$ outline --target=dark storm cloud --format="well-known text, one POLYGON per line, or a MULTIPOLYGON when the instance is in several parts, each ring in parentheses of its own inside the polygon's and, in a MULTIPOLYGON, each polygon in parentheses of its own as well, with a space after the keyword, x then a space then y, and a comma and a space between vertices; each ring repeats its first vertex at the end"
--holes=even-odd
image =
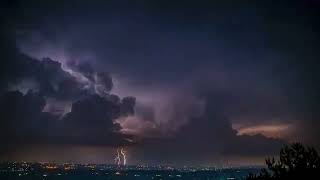
POLYGON ((33 67, 34 70, 35 71, 31 73, 31 76, 35 76, 36 81, 39 82, 39 87, 41 88, 38 90, 46 96, 65 99, 73 99, 78 96, 79 96, 83 93, 85 93, 81 84, 72 76, 68 73, 62 70, 61 65, 61 63, 55 61, 49 58, 45 58, 38 62, 41 66, 39 68, 33 67))
MULTIPOLYGON (((25 61, 26 65, 19 68, 27 73, 22 76, 16 76, 17 82, 21 79, 26 78, 34 78, 39 84, 39 88, 36 93, 30 90, 24 95, 18 91, 3 92, 0 98, 2 119, 1 122, 1 136, 6 139, 5 143, 33 143, 76 144, 91 144, 114 145, 128 144, 129 143, 124 139, 130 137, 119 134, 121 128, 119 124, 113 123, 113 120, 121 116, 126 116, 134 113, 134 97, 126 97, 120 102, 119 98, 115 95, 109 95, 106 97, 101 97, 96 94, 90 95, 90 93, 85 91, 80 89, 82 85, 80 82, 76 81, 74 77, 61 69, 61 63, 48 59, 44 59, 40 61, 32 59, 25 55, 22 56, 26 59, 11 59, 18 61, 25 61), (62 120, 58 120, 58 116, 46 112, 42 112, 46 104, 45 97, 61 99, 78 99, 72 105, 71 112, 65 115, 62 120), (81 90, 85 93, 77 93, 81 90)), ((11 77, 17 75, 13 72, 11 77)))
MULTIPOLYGON (((3 58, 3 74, 1 82, 2 92, 0 101, 1 103, 1 135, 5 140, 2 145, 11 144, 37 143, 44 144, 85 144, 118 145, 128 144, 128 141, 124 139, 131 136, 120 135, 119 131, 121 128, 119 124, 113 123, 113 120, 120 116, 126 116, 134 113, 134 97, 126 97, 120 102, 119 96, 104 93, 104 97, 93 95, 88 89, 84 89, 83 83, 78 81, 76 77, 63 70, 60 63, 49 58, 45 58, 41 60, 34 59, 20 52, 16 48, 12 47, 9 51, 5 51, 1 54, 3 58), (42 112, 49 98, 64 100, 76 100, 72 105, 71 112, 65 115, 62 120, 58 120, 58 116, 54 115, 50 112, 42 112), (18 91, 13 91, 5 92, 9 84, 19 84, 22 80, 28 78, 32 79, 38 84, 36 92, 32 92, 32 87, 26 87, 31 88, 25 95, 18 91)), ((103 73, 97 73, 97 84, 106 91, 110 91, 112 87, 112 80, 109 74, 103 73)), ((90 72, 79 65, 78 70, 86 77, 90 72)), ((12 38, 2 42, 9 45, 12 38)))
POLYGON ((197 141, 201 144, 205 144, 210 143, 209 147, 213 148, 217 148, 217 143, 221 143, 220 146, 223 149, 217 150, 222 154, 251 156, 257 155, 261 155, 265 156, 270 153, 276 153, 281 146, 286 143, 285 141, 269 138, 259 135, 252 136, 248 136, 244 135, 240 136, 237 135, 236 130, 232 129, 230 120, 228 114, 225 113, 221 106, 222 102, 229 101, 223 98, 226 97, 218 97, 214 94, 213 96, 209 94, 206 108, 206 112, 204 118, 200 119, 195 119, 192 124, 188 126, 182 131, 182 135, 187 134, 194 134, 194 137, 190 137, 191 139, 194 138, 198 139, 197 141), (195 133, 188 133, 188 131, 192 131, 195 133))
POLYGON ((109 74, 105 72, 96 72, 94 76, 95 86, 95 90, 98 94, 103 95, 104 95, 108 94, 111 90, 113 86, 112 78, 111 78, 110 74, 109 74))
POLYGON ((38 93, 30 91, 25 95, 17 91, 11 91, 1 95, 1 107, 0 105, 2 115, 1 126, 1 135, 4 139, 3 145, 10 144, 28 144, 32 143, 49 144, 69 144, 116 145, 126 145, 131 144, 126 139, 131 137, 128 135, 123 135, 119 133, 121 126, 113 121, 115 118, 128 115, 126 114, 121 114, 121 108, 122 104, 118 104, 96 95, 91 95, 84 98, 73 103, 71 112, 65 115, 62 120, 58 120, 58 116, 42 111, 46 103, 45 99, 38 93))
POLYGON ((95 93, 99 94, 101 96, 108 96, 113 87, 113 81, 111 76, 110 73, 103 71, 99 71, 97 72, 93 66, 88 62, 78 62, 70 60, 66 62, 65 61, 66 66, 72 70, 72 71, 80 73, 88 82, 88 86, 93 86, 92 89, 94 89, 95 93))
POLYGON ((130 115, 134 115, 134 109, 136 101, 137 100, 133 97, 126 97, 122 99, 121 102, 121 114, 128 116, 130 115))
POLYGON ((50 121, 52 121, 57 118, 47 113, 41 112, 45 104, 45 100, 39 93, 35 93, 30 91, 24 96, 21 92, 15 91, 11 91, 13 92, 8 92, 1 95, 1 112, 2 116, 1 125, 1 136, 4 137, 4 143, 11 143, 20 142, 24 139, 35 138, 34 141, 37 142, 42 136, 47 134, 47 131, 50 125, 50 121))
POLYGON ((95 128, 107 128, 113 129, 113 124, 112 119, 113 119, 117 118, 120 114, 120 106, 117 105, 110 101, 108 101, 96 95, 92 95, 92 96, 87 97, 76 102, 72 104, 72 108, 71 112, 67 114, 64 118, 64 119, 67 124, 70 123, 74 126, 78 124, 82 129, 90 129, 93 133, 95 130, 99 131, 95 128), (92 124, 93 128, 89 128, 92 124))
POLYGON ((121 114, 121 104, 117 104, 113 102, 101 97, 97 95, 91 95, 72 104, 72 109, 70 113, 66 114, 62 121, 62 127, 63 131, 66 135, 66 137, 70 137, 76 141, 81 144, 108 144, 119 145, 128 144, 123 135, 119 134, 121 127, 119 124, 113 122, 113 120, 125 114, 121 114))
MULTIPOLYGON (((5 140, 4 144, 9 143, 15 144, 23 143, 84 144, 119 145, 128 144, 127 138, 131 136, 120 135, 119 131, 121 128, 119 124, 113 123, 113 120, 121 116, 126 116, 134 113, 135 98, 131 97, 126 97, 120 101, 119 97, 105 92, 103 98, 83 88, 84 85, 73 76, 63 70, 60 63, 48 58, 45 58, 39 61, 19 52, 17 49, 13 48, 12 51, 6 52, 2 55, 7 58, 3 60, 5 70, 12 70, 3 73, 7 73, 1 81, 2 89, 1 100, 1 112, 2 116, 1 125, 1 135, 5 140), (52 115, 55 113, 42 112, 46 104, 46 98, 51 98, 65 100, 76 100, 72 105, 71 112, 65 115, 62 120, 58 120, 58 116, 52 115), (27 78, 32 78, 39 86, 33 93, 31 88, 25 95, 18 91, 10 91, 6 92, 6 87, 11 83, 18 83, 27 78)), ((103 73, 97 73, 97 84, 106 91, 110 91, 112 87, 112 80, 109 74, 103 73)))
POLYGON ((94 71, 93 68, 90 63, 85 62, 81 63, 78 63, 74 61, 68 61, 67 63, 68 67, 69 67, 73 70, 81 73, 86 77, 91 80, 93 80, 94 76, 93 78, 94 71))
POLYGON ((221 108, 221 103, 217 97, 208 96, 205 111, 201 117, 192 118, 192 114, 189 118, 191 118, 188 123, 182 126, 175 135, 174 137, 166 138, 146 138, 141 144, 142 147, 136 155, 142 158, 149 163, 153 163, 160 162, 166 164, 184 165, 193 164, 208 164, 221 163, 225 157, 263 157, 277 153, 280 147, 287 143, 286 141, 270 138, 260 135, 249 136, 245 135, 238 136, 236 130, 232 129, 230 120, 221 108))
POLYGON ((34 81, 37 85, 37 91, 40 91, 42 95, 47 96, 66 99, 67 98, 71 99, 75 96, 79 96, 82 92, 82 86, 78 83, 76 79, 68 73, 62 70, 61 63, 54 61, 49 58, 45 58, 41 61, 30 57, 20 52, 15 46, 14 40, 11 32, 4 32, 0 35, 5 37, 2 38, 1 45, 2 49, 1 50, 1 91, 6 90, 10 84, 13 85, 21 83, 23 80, 30 79, 34 81))
MULTIPOLYGON (((130 136, 119 134, 121 128, 119 124, 113 123, 114 119, 120 116, 125 116, 133 113, 134 98, 130 97, 125 98, 122 104, 119 97, 108 93, 112 87, 112 79, 108 73, 100 73, 92 72, 89 65, 77 65, 76 70, 81 74, 72 74, 64 70, 61 63, 48 58, 38 59, 32 58, 16 49, 15 39, 13 35, 14 25, 8 23, 6 29, 1 29, 1 90, 0 107, 2 116, 0 124, 0 128, 1 136, 4 140, 2 144, 4 147, 9 144, 31 144, 35 143, 46 144, 86 144, 119 145, 128 144, 127 140, 130 136), (51 112, 42 112, 45 108, 52 100, 57 101, 73 101, 71 112, 65 115, 63 119, 51 112), (94 91, 85 87, 92 82, 97 84, 106 92, 103 97, 96 95, 94 91), (19 90, 19 84, 30 79, 38 86, 31 86, 30 83, 26 83, 26 95, 18 91, 7 91, 11 88, 19 90), (82 82, 81 76, 87 77, 88 81, 82 82), (96 73, 96 80, 90 78, 90 76, 96 73), (125 109, 121 110, 123 105, 125 109)), ((12 20, 8 17, 7 21, 12 20)))

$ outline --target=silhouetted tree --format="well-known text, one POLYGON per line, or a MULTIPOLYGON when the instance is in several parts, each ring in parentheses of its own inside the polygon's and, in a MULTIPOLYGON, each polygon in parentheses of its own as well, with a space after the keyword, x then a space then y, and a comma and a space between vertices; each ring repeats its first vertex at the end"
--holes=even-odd
POLYGON ((310 147, 305 147, 299 143, 295 143, 288 146, 286 146, 280 150, 280 158, 276 162, 275 158, 267 158, 266 161, 267 169, 262 169, 260 173, 257 175, 250 174, 247 178, 247 180, 257 180, 280 179, 301 179, 311 177, 316 179, 320 179, 320 158, 317 152, 314 148, 310 147))

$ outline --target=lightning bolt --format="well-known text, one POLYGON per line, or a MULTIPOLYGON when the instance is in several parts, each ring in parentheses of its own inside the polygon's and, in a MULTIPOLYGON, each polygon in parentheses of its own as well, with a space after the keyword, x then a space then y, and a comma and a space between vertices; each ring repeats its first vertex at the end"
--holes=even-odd
POLYGON ((120 151, 123 157, 123 165, 126 165, 126 161, 127 161, 125 152, 127 152, 122 149, 124 148, 121 148, 121 151, 120 151))
POLYGON ((119 167, 121 165, 121 161, 119 149, 117 149, 117 153, 115 158, 115 162, 119 167))

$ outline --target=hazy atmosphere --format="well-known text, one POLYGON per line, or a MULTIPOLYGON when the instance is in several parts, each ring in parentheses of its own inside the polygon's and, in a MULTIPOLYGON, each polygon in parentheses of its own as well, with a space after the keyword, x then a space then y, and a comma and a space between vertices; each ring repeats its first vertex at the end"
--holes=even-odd
POLYGON ((0 78, 0 161, 20 161, 98 163, 113 164, 117 148, 124 147, 128 165, 150 164, 216 166, 231 165, 262 165, 266 156, 276 156, 283 145, 297 141, 320 149, 319 93, 320 89, 319 57, 319 2, 311 0, 274 1, 166 1, 81 1, 23 1, 13 0, 1 5, 0 78))

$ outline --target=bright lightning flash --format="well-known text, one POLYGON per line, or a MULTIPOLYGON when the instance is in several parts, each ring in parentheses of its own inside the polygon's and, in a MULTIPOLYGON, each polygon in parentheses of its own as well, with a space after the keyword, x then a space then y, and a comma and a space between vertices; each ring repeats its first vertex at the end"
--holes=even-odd
POLYGON ((123 157, 123 165, 126 165, 126 160, 127 162, 126 155, 126 151, 123 150, 123 148, 121 148, 121 151, 120 151, 123 157))
POLYGON ((119 167, 121 165, 121 161, 119 149, 117 149, 117 154, 115 158, 115 162, 119 167))

